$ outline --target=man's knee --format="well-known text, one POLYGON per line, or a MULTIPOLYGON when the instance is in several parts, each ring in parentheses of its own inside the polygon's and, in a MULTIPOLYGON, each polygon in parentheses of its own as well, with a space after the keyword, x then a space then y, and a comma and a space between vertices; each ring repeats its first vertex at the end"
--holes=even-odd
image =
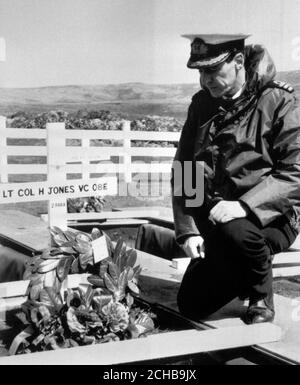
POLYGON ((218 234, 219 232, 220 240, 226 248, 226 246, 232 247, 241 251, 251 248, 257 248, 264 247, 266 244, 264 239, 261 233, 258 228, 247 219, 242 218, 240 219, 236 219, 226 223, 219 225, 218 234))
POLYGON ((183 252, 177 244, 175 238, 175 233, 173 230, 156 225, 150 224, 144 224, 146 225, 141 225, 138 231, 135 247, 136 249, 167 259, 171 259, 175 257, 182 256, 183 252))

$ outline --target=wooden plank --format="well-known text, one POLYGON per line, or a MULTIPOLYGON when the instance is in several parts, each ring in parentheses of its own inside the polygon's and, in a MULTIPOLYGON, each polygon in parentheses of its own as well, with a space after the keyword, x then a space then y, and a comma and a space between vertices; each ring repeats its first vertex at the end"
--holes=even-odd
POLYGON ((134 219, 122 219, 108 220, 97 222, 98 221, 93 222, 89 221, 83 222, 85 221, 68 221, 68 226, 74 228, 87 228, 91 229, 93 227, 97 227, 103 229, 121 227, 130 227, 134 226, 134 227, 150 223, 150 221, 145 219, 136 219, 132 218, 134 219))
MULTIPOLYGON (((285 253, 276 254, 273 261, 273 271, 275 268, 277 276, 281 276, 284 272, 293 271, 298 271, 300 274, 300 252, 283 252, 285 253)), ((176 269, 184 271, 190 262, 190 258, 186 257, 187 258, 172 258, 172 266, 176 269)))
POLYGON ((6 133, 7 138, 14 138, 33 139, 45 139, 47 138, 47 134, 45 129, 41 129, 21 128, 7 128, 6 133))
MULTIPOLYGON (((6 299, 14 297, 25 297, 30 281, 28 280, 22 280, 20 281, 14 281, 10 282, 0 283, 0 298, 6 298, 6 299)), ((88 284, 87 277, 91 274, 74 274, 68 276, 66 280, 66 287, 70 288, 74 288, 81 284, 88 284)))
POLYGON ((150 222, 154 224, 172 229, 174 229, 174 224, 173 213, 172 208, 160 206, 134 206, 132 207, 125 207, 121 208, 113 207, 112 210, 116 211, 120 211, 124 212, 132 209, 133 210, 137 210, 142 212, 145 214, 145 218, 149 220, 150 222), (159 214, 157 215, 151 215, 151 210, 158 210, 159 214))
MULTIPOLYGON (((89 154, 88 156, 89 160, 97 160, 100 155, 100 159, 104 157, 117 156, 124 153, 123 147, 117 146, 119 147, 109 146, 92 146, 90 147, 89 148, 89 154)), ((74 149, 76 149, 76 152, 80 153, 83 150, 79 147, 67 146, 64 149, 65 153, 64 153, 66 162, 67 161, 74 161, 78 159, 76 153, 74 159, 74 149)))
POLYGON ((14 210, 0 210, 0 239, 3 235, 7 239, 9 239, 12 243, 16 242, 34 251, 38 252, 42 250, 50 245, 50 239, 49 230, 47 224, 38 217, 31 215, 27 213, 14 210))
POLYGON ((178 142, 180 138, 180 132, 168 132, 158 131, 160 132, 154 131, 131 131, 129 134, 129 138, 132 140, 136 140, 147 141, 151 140, 152 141, 159 141, 157 142, 164 141, 171 141, 178 142))
POLYGON ((23 355, 0 358, 0 365, 27 364, 48 364, 83 365, 107 365, 138 362, 148 360, 152 360, 167 357, 172 357, 195 354, 199 353, 245 346, 249 346, 254 344, 272 342, 280 340, 282 333, 280 328, 274 325, 268 323, 246 326, 230 327, 222 329, 202 330, 188 330, 151 335, 146 338, 121 341, 105 344, 93 345, 76 348, 23 355))
POLYGON ((294 251, 290 250, 290 251, 283 252, 275 255, 273 262, 273 267, 277 266, 275 265, 288 264, 296 264, 300 265, 300 251, 294 251))
MULTIPOLYGON (((127 210, 129 211, 120 212, 104 211, 97 213, 98 212, 80 213, 68 213, 67 216, 68 220, 73 221, 84 221, 91 220, 112 219, 134 218, 143 218, 146 216, 144 212, 133 210, 127 210)), ((158 211, 155 210, 151 210, 150 213, 154 216, 158 215, 158 211)))
POLYGON ((47 164, 39 164, 34 163, 30 164, 9 164, 4 167, 4 168, 8 174, 47 174, 47 164))
MULTIPOLYGON (((120 140, 124 139, 124 135, 122 131, 116 130, 66 130, 63 134, 63 138, 76 139, 80 139, 83 137, 90 139, 105 139, 120 140)), ((131 131, 126 134, 126 138, 133 140, 143 140, 147 141, 151 140, 156 141, 171 141, 178 142, 180 137, 180 132, 146 131, 131 131)))
MULTIPOLYGON (((130 121, 124 121, 122 124, 122 131, 124 136, 123 141, 123 155, 121 154, 123 158, 123 163, 125 167, 124 174, 124 179, 126 183, 130 183, 132 181, 131 168, 131 140, 128 138, 130 133, 130 121)), ((119 161, 120 165, 122 163, 119 157, 119 161)))
MULTIPOLYGON (((96 174, 107 173, 123 173, 127 170, 123 163, 119 164, 110 162, 111 163, 83 164, 79 163, 75 164, 67 164, 61 165, 61 169, 62 169, 64 173, 71 173, 78 174, 87 173, 87 172, 96 174)), ((31 164, 7 164, 3 166, 3 170, 4 170, 9 174, 47 174, 47 164, 29 163, 31 164)), ((130 167, 130 170, 133 174, 134 172, 143 173, 171 173, 171 163, 137 163, 133 162, 130 167)), ((100 160, 98 159, 92 159, 96 157, 91 157, 91 160, 100 160)))
POLYGON ((0 116, 0 182, 3 183, 7 183, 8 181, 8 175, 6 167, 7 165, 7 148, 6 127, 6 118, 2 116, 0 116))
POLYGON ((176 152, 176 148, 168 147, 131 147, 130 152, 131 156, 139 156, 160 157, 169 157, 173 158, 174 157, 176 152))
POLYGON ((300 266, 297 266, 293 267, 285 267, 277 268, 273 269, 273 277, 275 278, 282 277, 286 277, 300 275, 300 266))
MULTIPOLYGON (((46 127, 47 133, 47 178, 49 182, 54 182, 60 184, 66 182, 66 176, 61 166, 65 164, 65 140, 62 136, 61 133, 65 131, 65 123, 47 123, 46 127)), ((57 196, 59 197, 48 198, 48 223, 50 228, 56 226, 63 230, 67 230, 67 220, 66 216, 67 212, 67 202, 66 197, 57 196)))
MULTIPOLYGON (((287 277, 291 276, 300 275, 300 266, 296 266, 290 267, 289 266, 285 267, 279 267, 275 265, 274 267, 273 265, 273 278, 283 277, 287 277)), ((186 257, 187 258, 176 258, 172 259, 172 265, 180 275, 183 275, 188 266, 189 262, 190 262, 190 258, 186 257)))
MULTIPOLYGON (((93 146, 89 148, 89 160, 96 160, 99 155, 107 157, 108 156, 123 156, 124 153, 126 155, 137 156, 159 157, 158 156, 164 157, 168 157, 173 158, 176 152, 176 148, 160 147, 130 147, 125 151, 123 147, 105 146, 93 146)), ((72 157, 74 154, 74 147, 68 146, 65 149, 65 156, 67 160, 71 161, 72 157)), ((81 147, 75 147, 79 152, 81 147)))
POLYGON ((117 207, 113 207, 112 210, 115 211, 127 212, 132 210, 137 211, 143 212, 147 217, 155 217, 152 212, 153 210, 157 212, 158 212, 158 216, 159 218, 162 216, 167 218, 171 221, 173 221, 173 212, 171 207, 159 206, 155 205, 157 206, 137 206, 117 207))
POLYGON ((17 309, 21 307, 21 305, 27 301, 27 296, 18 296, 20 297, 2 298, 0 296, 0 331, 1 329, 1 324, 6 322, 7 320, 7 316, 9 311, 17 309))
POLYGON ((23 296, 25 295, 30 282, 29 280, 24 280, 26 281, 21 280, 23 281, 16 281, 12 282, 0 283, 0 298, 7 298, 14 297, 23 296))
POLYGON ((47 151, 46 146, 6 146, 7 155, 14 156, 47 156, 47 151))
MULTIPOLYGON (((135 162, 131 163, 130 167, 122 163, 114 163, 108 160, 104 163, 90 164, 81 164, 83 163, 75 164, 67 164, 62 166, 63 171, 66 173, 91 173, 95 174, 108 173, 124 173, 129 170, 132 173, 138 172, 139 173, 164 173, 171 174, 171 162, 167 163, 147 163, 139 161, 139 163, 135 162)), ((98 159, 90 159, 93 160, 98 160, 98 159)), ((91 158, 96 158, 92 156, 91 156, 91 158)))

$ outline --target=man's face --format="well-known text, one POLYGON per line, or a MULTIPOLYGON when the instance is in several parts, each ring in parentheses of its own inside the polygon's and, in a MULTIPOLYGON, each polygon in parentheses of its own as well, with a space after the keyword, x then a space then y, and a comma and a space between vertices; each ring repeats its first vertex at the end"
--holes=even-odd
POLYGON ((215 67, 199 69, 201 86, 208 89, 212 97, 217 98, 224 96, 229 96, 236 87, 237 80, 237 76, 236 61, 232 59, 229 63, 225 62, 215 67))

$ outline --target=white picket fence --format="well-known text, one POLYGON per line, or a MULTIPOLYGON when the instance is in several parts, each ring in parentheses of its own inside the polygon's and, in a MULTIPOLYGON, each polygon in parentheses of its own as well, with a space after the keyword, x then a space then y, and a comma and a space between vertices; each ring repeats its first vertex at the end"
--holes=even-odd
MULTIPOLYGON (((172 162, 176 149, 165 147, 132 147, 132 140, 151 141, 161 141, 178 142, 180 132, 134 131, 130 130, 130 121, 123 121, 122 130, 117 131, 99 130, 67 130, 64 123, 48 123, 46 129, 30 129, 10 128, 6 127, 6 117, 0 117, 0 186, 10 186, 9 176, 15 174, 45 174, 49 183, 64 183, 67 179, 67 174, 81 174, 81 179, 86 181, 99 180, 90 178, 91 174, 123 174, 123 179, 127 182, 131 181, 133 173, 161 173, 170 174, 172 162), (47 156, 47 163, 43 164, 8 164, 9 156, 47 156), (44 139, 47 145, 40 146, 8 145, 8 139, 44 139), (122 145, 117 147, 107 146, 92 146, 91 141, 96 139, 121 141, 122 145), (139 163, 132 160, 133 156, 153 158, 154 162, 150 163, 139 163), (66 139, 80 139, 81 146, 66 146, 66 139), (119 157, 120 162, 114 162, 109 161, 112 156, 119 157), (166 157, 166 162, 155 161, 159 157, 166 157), (96 160, 100 163, 90 163, 96 160)), ((273 267, 277 268, 274 272, 275 276, 286 276, 300 274, 300 236, 292 247, 290 251, 276 255, 273 267)), ((49 199, 48 212, 49 225, 67 226, 67 220, 74 220, 74 214, 67 214, 66 198, 62 197, 54 200, 49 199)), ((118 213, 106 213, 79 213, 80 217, 86 219, 93 219, 108 216, 112 218, 128 217, 128 212, 118 213)), ((19 198, 28 201, 35 200, 31 197, 19 198)), ((17 183, 23 188, 25 184, 17 183)))
POLYGON ((106 174, 110 173, 123 175, 125 182, 131 183, 133 173, 165 173, 170 174, 172 160, 177 150, 173 147, 132 147, 132 140, 146 141, 171 142, 178 142, 180 133, 176 132, 134 131, 130 129, 130 121, 123 121, 121 130, 83 130, 79 129, 73 130, 65 129, 65 123, 48 123, 45 129, 11 128, 6 127, 6 117, 0 116, 0 183, 7 183, 11 174, 45 174, 49 176, 49 167, 49 158, 45 164, 31 163, 9 164, 8 157, 13 156, 40 156, 51 157, 51 163, 55 162, 55 167, 60 166, 60 171, 66 174, 81 174, 83 179, 88 179, 90 174, 106 174), (7 145, 7 139, 44 139, 48 142, 51 140, 50 151, 47 155, 47 145, 7 145), (91 146, 91 140, 103 140, 114 140, 119 141, 123 144, 117 147, 111 146, 91 146), (66 139, 76 139, 81 141, 81 146, 66 146, 66 139), (152 161, 147 163, 143 161, 133 161, 132 157, 151 157, 152 161), (119 162, 110 162, 112 156, 119 157, 119 162), (97 164, 90 162, 98 160, 97 164), (157 159, 164 158, 164 162, 157 159))

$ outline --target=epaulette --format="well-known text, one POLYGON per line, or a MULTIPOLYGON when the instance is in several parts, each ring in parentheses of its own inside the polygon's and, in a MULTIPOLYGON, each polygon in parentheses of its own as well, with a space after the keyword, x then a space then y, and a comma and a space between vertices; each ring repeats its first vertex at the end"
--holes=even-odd
POLYGON ((290 93, 294 92, 294 88, 288 83, 281 81, 275 80, 268 83, 268 87, 271 88, 277 88, 282 89, 290 93))

